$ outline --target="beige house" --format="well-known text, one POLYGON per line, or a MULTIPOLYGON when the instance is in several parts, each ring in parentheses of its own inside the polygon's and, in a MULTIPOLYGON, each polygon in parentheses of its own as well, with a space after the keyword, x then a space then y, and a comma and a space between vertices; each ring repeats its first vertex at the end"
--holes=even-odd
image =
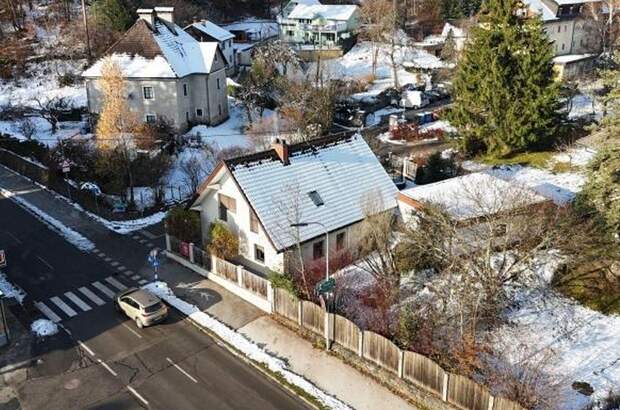
MULTIPOLYGON (((193 124, 199 123, 213 125, 219 124, 228 118, 228 106, 226 80, 226 59, 217 42, 199 42, 174 23, 174 11, 172 7, 156 7, 152 9, 137 9, 139 20, 104 54, 118 64, 125 79, 127 96, 130 110, 136 112, 146 122, 154 122, 163 117, 171 121, 178 129, 182 130, 193 124)), ((96 115, 101 111, 102 97, 99 82, 104 59, 100 59, 82 74, 86 81, 86 86, 89 111, 96 115)))
POLYGON ((396 187, 361 135, 348 136, 326 137, 290 145, 283 141, 276 141, 271 150, 222 161, 202 185, 191 208, 201 214, 203 243, 208 242, 208 233, 211 225, 216 222, 224 223, 239 239, 239 255, 235 262, 250 268, 255 272, 264 273, 270 270, 280 272, 290 269, 290 263, 299 259, 295 251, 299 242, 306 267, 314 263, 323 271, 329 242, 330 261, 355 246, 355 230, 368 213, 365 211, 379 212, 396 209, 396 187), (367 207, 372 200, 372 208, 367 207), (326 241, 326 231, 330 237, 326 241))
POLYGON ((600 7, 600 1, 586 0, 526 0, 528 15, 538 15, 542 19, 545 30, 551 42, 556 56, 554 61, 560 77, 570 79, 592 70, 595 58, 601 50, 601 42, 593 23, 586 15, 591 7, 600 7))

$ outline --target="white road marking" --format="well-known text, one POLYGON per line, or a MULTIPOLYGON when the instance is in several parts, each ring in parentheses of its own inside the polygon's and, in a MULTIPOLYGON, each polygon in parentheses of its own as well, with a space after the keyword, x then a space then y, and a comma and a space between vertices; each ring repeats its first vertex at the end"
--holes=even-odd
POLYGON ((195 383, 198 383, 198 381, 188 373, 184 370, 178 365, 173 362, 170 358, 166 357, 167 361, 180 371, 183 374, 195 383))
POLYGON ((50 270, 54 270, 54 269, 51 264, 49 264, 46 260, 41 257, 37 255, 36 254, 36 258, 49 268, 50 270))
POLYGON ((100 359, 97 359, 98 362, 107 370, 114 376, 116 377, 118 376, 116 372, 106 363, 100 359))
POLYGON ((131 277, 131 279, 137 281, 141 279, 141 276, 139 275, 135 275, 131 277))
POLYGON ((114 278, 112 277, 106 277, 105 280, 106 281, 119 290, 122 291, 127 289, 127 287, 123 284, 114 278))
POLYGON ((136 235, 134 235, 131 237, 135 240, 137 240, 141 239, 140 236, 136 235))
POLYGON ((132 333, 139 338, 142 338, 142 335, 141 335, 125 323, 122 323, 123 328, 124 327, 132 333))
POLYGON ((46 305, 42 302, 34 302, 35 306, 50 320, 56 323, 60 323, 62 319, 57 315, 46 305))
POLYGON ((132 270, 128 270, 124 273, 127 275, 133 275, 134 272, 132 270))
POLYGON ((15 235, 8 231, 5 231, 8 235, 12 237, 18 244, 22 244, 23 242, 15 236, 15 235))
POLYGON ((142 238, 137 241, 140 242, 142 244, 146 243, 147 241, 148 240, 142 238))
POLYGON ((116 294, 100 282, 97 281, 92 283, 92 286, 96 288, 107 296, 112 299, 114 299, 115 295, 116 294))
POLYGON ((85 296, 93 302, 99 306, 101 306, 105 304, 106 303, 89 289, 84 287, 80 287, 78 290, 85 296))
POLYGON ((86 351, 92 356, 94 357, 95 355, 95 353, 85 344, 80 340, 78 340, 78 344, 86 351))
POLYGON ((112 258, 108 257, 106 257, 103 259, 107 262, 113 261, 112 260, 112 258))
POLYGON ((150 239, 155 239, 159 236, 157 236, 146 230, 140 230, 139 232, 143 235, 150 239))
POLYGON ((126 270, 126 267, 122 265, 120 266, 119 267, 118 265, 117 270, 122 272, 126 270))
POLYGON ((119 265, 119 262, 115 261, 114 261, 109 264, 113 267, 115 267, 119 265))
POLYGON ((69 291, 70 292, 65 292, 65 294, 64 295, 81 309, 85 312, 91 310, 91 307, 83 301, 73 293, 69 291))
POLYGON ((68 315, 66 316, 72 317, 77 315, 77 312, 74 310, 58 297, 57 296, 50 298, 51 303, 52 302, 66 314, 68 315))
POLYGON ((147 283, 148 281, 144 279, 142 279, 138 281, 139 286, 140 285, 143 285, 147 283))
POLYGON ((137 398, 146 405, 148 406, 149 404, 147 400, 143 397, 134 389, 130 386, 127 386, 127 389, 137 398))

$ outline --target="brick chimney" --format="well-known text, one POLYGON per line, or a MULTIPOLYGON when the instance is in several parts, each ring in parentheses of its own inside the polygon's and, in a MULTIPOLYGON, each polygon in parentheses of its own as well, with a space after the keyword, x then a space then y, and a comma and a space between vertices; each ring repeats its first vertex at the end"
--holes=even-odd
POLYGON ((144 20, 152 26, 154 25, 154 22, 155 14, 153 9, 142 8, 144 9, 137 9, 136 12, 138 14, 138 18, 144 20))
POLYGON ((174 24, 174 7, 165 7, 159 6, 154 8, 154 9, 156 16, 162 20, 166 21, 170 23, 174 24))
POLYGON ((277 138, 272 142, 271 146, 276 152, 277 155, 284 165, 289 165, 289 146, 286 141, 287 140, 277 138))

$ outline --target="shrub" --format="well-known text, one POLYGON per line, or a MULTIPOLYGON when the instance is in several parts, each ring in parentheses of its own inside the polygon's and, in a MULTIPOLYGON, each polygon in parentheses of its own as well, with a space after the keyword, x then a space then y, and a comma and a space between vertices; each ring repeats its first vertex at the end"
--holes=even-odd
POLYGON ((211 224, 210 231, 210 242, 207 248, 209 252, 222 259, 230 259, 237 255, 239 250, 239 242, 237 237, 223 224, 219 222, 211 224))
POLYGON ((421 184, 426 184, 436 182, 456 176, 459 171, 459 167, 453 157, 443 158, 440 152, 437 152, 430 155, 427 160, 425 165, 418 169, 416 177, 416 183, 421 184))
POLYGON ((68 72, 58 76, 58 85, 61 87, 65 87, 72 86, 76 83, 77 79, 76 73, 68 72))
POLYGON ((271 283, 274 288, 280 288, 286 290, 291 294, 298 295, 298 290, 292 277, 289 273, 281 273, 270 271, 268 274, 268 279, 271 283))
POLYGON ((193 211, 188 210, 182 207, 175 207, 170 210, 166 216, 165 223, 167 233, 185 242, 200 243, 201 231, 201 227, 199 214, 193 211))
POLYGON ((395 129, 391 131, 391 140, 408 141, 417 141, 431 139, 443 139, 445 134, 443 130, 439 129, 432 129, 421 132, 419 126, 415 124, 399 124, 395 129))

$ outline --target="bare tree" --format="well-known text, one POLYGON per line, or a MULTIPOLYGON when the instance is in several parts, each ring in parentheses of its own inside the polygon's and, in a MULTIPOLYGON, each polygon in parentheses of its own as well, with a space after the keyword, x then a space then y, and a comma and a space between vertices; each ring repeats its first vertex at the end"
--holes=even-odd
POLYGON ((385 41, 391 37, 390 33, 392 33, 396 18, 394 6, 392 0, 376 0, 364 2, 361 11, 360 18, 361 28, 360 33, 363 39, 370 41, 373 47, 372 54, 372 75, 376 76, 378 60, 381 46, 385 41))
POLYGON ((26 139, 31 140, 37 130, 36 126, 32 120, 30 118, 26 117, 21 120, 20 121, 18 125, 18 130, 26 139))
POLYGON ((34 111, 38 115, 50 124, 52 133, 53 134, 57 133, 59 118, 63 111, 65 111, 71 107, 70 100, 66 97, 53 97, 49 98, 33 97, 33 100, 37 106, 34 111))
POLYGON ((584 5, 586 12, 584 13, 589 24, 589 28, 598 38, 601 44, 603 53, 611 55, 617 46, 618 39, 620 35, 620 0, 602 0, 599 2, 588 3, 584 5))
POLYGON ((208 175, 214 167, 215 162, 215 158, 213 154, 210 150, 203 150, 201 153, 192 155, 180 162, 180 169, 184 176, 184 181, 191 192, 196 192, 200 184, 208 175))

